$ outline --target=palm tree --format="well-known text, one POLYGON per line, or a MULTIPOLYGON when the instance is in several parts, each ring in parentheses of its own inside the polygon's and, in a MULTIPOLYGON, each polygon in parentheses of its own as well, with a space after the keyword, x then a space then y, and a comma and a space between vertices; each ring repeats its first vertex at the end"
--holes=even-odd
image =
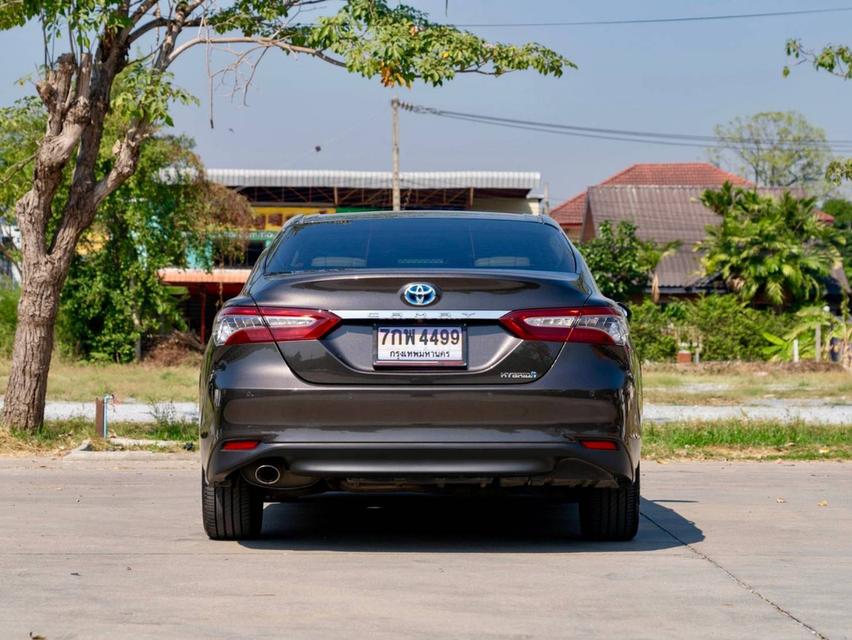
POLYGON ((816 216, 814 198, 798 199, 786 192, 778 199, 727 184, 717 191, 709 190, 702 195, 702 202, 722 217, 721 225, 707 228, 707 239, 697 245, 697 249, 704 252, 702 262, 706 275, 720 275, 729 288, 750 303, 765 301, 778 307, 787 302, 800 302, 817 299, 821 296, 825 280, 833 268, 842 263, 838 246, 845 241, 834 229, 816 216))

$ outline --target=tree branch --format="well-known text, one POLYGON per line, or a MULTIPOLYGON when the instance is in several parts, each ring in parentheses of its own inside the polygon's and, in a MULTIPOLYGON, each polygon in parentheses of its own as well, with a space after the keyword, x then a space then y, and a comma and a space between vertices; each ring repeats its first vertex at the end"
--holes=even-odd
POLYGON ((13 164, 5 173, 2 179, 0 179, 0 186, 3 186, 13 178, 15 173, 24 168, 28 164, 36 158, 38 152, 37 151, 27 157, 13 164))
POLYGON ((158 0, 143 0, 140 4, 129 17, 132 24, 137 24, 158 2, 158 0))
POLYGON ((331 57, 317 49, 289 44, 280 40, 256 37, 208 37, 201 36, 191 39, 175 49, 169 57, 169 64, 182 54, 193 47, 202 44, 212 45, 223 44, 251 44, 265 48, 277 48, 289 53, 301 53, 312 56, 339 67, 346 67, 345 62, 331 57))

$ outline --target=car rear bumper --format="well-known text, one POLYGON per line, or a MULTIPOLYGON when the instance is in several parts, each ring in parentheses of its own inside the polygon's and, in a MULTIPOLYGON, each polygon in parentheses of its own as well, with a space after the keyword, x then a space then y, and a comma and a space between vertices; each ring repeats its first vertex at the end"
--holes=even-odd
MULTIPOLYGON (((560 444, 542 443, 527 443, 511 445, 496 443, 300 443, 266 441, 249 451, 219 451, 210 457, 206 470, 208 481, 214 483, 223 481, 232 473, 241 469, 252 470, 263 464, 273 464, 283 473, 305 478, 425 481, 476 478, 485 481, 513 479, 518 482, 501 483, 505 485, 614 486, 622 479, 633 481, 634 464, 626 448, 620 443, 614 451, 588 450, 575 441, 560 444)), ((254 474, 250 472, 245 476, 252 482, 254 474)))
POLYGON ((233 472, 269 459, 299 477, 345 478, 436 477, 528 478, 533 482, 611 484, 624 479, 631 480, 640 454, 640 402, 631 365, 622 352, 602 352, 598 346, 568 344, 547 374, 534 382, 508 385, 317 385, 300 380, 286 365, 274 345, 242 346, 227 355, 201 384, 201 443, 203 467, 210 483, 222 482, 233 472), (583 437, 615 441, 616 451, 590 450, 579 444, 583 437), (258 440, 257 448, 246 451, 224 451, 223 442, 236 439, 258 440))

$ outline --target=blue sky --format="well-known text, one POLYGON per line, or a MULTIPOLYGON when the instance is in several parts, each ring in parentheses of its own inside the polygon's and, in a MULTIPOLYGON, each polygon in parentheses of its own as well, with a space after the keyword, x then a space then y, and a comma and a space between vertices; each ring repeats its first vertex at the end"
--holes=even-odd
MULTIPOLYGON (((478 28, 473 30, 490 39, 518 42, 536 40, 563 53, 581 67, 556 80, 522 72, 498 78, 464 76, 442 88, 389 89, 315 60, 269 54, 259 69, 246 107, 219 89, 213 103, 214 129, 210 130, 207 75, 203 51, 199 47, 174 68, 179 84, 201 98, 201 106, 175 108, 175 129, 194 138, 201 157, 210 168, 390 169, 390 99, 396 93, 402 100, 447 109, 585 126, 711 134, 713 125, 734 117, 764 110, 798 110, 834 139, 852 139, 852 83, 814 72, 810 67, 795 67, 790 78, 782 79, 785 39, 798 36, 807 43, 852 42, 852 13, 725 21, 665 24, 502 29, 478 28)), ((633 163, 703 160, 703 150, 576 138, 498 128, 405 113, 401 116, 402 170, 529 170, 542 172, 555 203, 633 163)), ((840 0, 737 0, 660 0, 595 2, 570 0, 450 0, 446 16, 444 0, 409 0, 437 19, 456 23, 569 21, 721 14, 845 6, 840 0)), ((33 88, 17 86, 15 80, 34 71, 42 50, 37 28, 0 33, 0 104, 6 105, 33 88)))

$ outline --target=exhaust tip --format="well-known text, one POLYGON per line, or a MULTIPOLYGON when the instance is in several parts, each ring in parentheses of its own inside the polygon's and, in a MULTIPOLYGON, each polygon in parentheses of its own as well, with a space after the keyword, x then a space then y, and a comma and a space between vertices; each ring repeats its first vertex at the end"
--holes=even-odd
POLYGON ((271 485, 275 484, 279 481, 281 474, 277 467, 267 464, 257 466, 255 473, 255 479, 260 483, 264 485, 271 485))

